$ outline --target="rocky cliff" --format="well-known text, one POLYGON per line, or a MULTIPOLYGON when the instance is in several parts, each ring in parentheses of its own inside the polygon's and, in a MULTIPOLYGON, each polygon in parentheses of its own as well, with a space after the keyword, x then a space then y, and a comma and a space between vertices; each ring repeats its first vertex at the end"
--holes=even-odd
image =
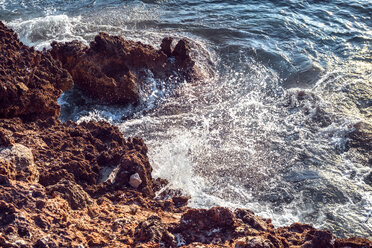
MULTIPOLYGON (((58 120, 59 110, 57 100, 63 90, 70 89, 74 83, 92 96, 106 95, 101 100, 108 102, 128 102, 137 101, 137 88, 140 83, 140 72, 144 67, 159 77, 166 77, 170 70, 177 68, 187 78, 195 77, 194 64, 189 56, 187 41, 181 40, 173 50, 170 38, 164 39, 160 50, 105 34, 99 34, 89 48, 77 42, 62 44, 54 43, 51 51, 35 51, 19 42, 15 33, 0 23, 0 202, 0 246, 16 248, 77 247, 218 247, 372 247, 372 242, 361 238, 339 239, 328 231, 318 230, 306 224, 295 223, 288 227, 275 228, 269 219, 264 219, 245 209, 230 210, 222 207, 208 209, 194 209, 187 207, 187 197, 175 196, 167 200, 154 200, 154 192, 166 182, 160 179, 154 180, 151 175, 152 168, 147 157, 147 148, 141 138, 124 138, 117 128, 105 122, 91 122, 78 124, 71 122, 62 123, 58 120)), ((359 133, 355 133, 358 141, 359 133)))

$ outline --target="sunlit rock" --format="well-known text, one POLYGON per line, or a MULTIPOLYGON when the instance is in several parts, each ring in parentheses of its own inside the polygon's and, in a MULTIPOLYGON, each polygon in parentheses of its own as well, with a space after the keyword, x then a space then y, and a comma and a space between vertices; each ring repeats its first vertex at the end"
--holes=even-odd
POLYGON ((142 181, 138 173, 136 173, 130 176, 129 184, 133 187, 136 188, 140 187, 139 186, 142 182, 142 181))
POLYGON ((37 182, 39 178, 39 173, 37 167, 34 162, 34 158, 32 153, 30 149, 23 145, 19 144, 15 144, 15 145, 7 147, 0 147, 0 160, 4 160, 12 165, 14 165, 16 173, 16 178, 20 180, 29 180, 32 182, 37 182))

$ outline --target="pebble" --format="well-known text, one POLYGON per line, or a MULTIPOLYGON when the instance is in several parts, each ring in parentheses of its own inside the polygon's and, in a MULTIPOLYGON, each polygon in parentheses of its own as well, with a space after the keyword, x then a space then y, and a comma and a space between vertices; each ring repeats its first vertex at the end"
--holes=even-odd
POLYGON ((131 175, 129 183, 132 187, 137 188, 138 188, 141 183, 142 183, 142 181, 138 173, 134 173, 136 174, 131 175))

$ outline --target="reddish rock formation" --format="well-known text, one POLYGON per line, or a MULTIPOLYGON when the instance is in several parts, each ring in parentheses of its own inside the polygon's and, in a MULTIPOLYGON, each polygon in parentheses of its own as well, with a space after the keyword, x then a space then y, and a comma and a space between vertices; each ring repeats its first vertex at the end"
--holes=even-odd
POLYGON ((105 33, 100 33, 88 47, 77 41, 68 42, 64 44, 53 42, 51 53, 53 57, 61 61, 63 65, 71 74, 77 86, 89 95, 94 98, 107 103, 117 103, 121 104, 132 103, 138 103, 140 96, 141 79, 144 79, 147 70, 151 71, 155 78, 165 79, 177 72, 177 75, 188 80, 196 79, 197 75, 194 62, 189 55, 190 48, 187 40, 180 40, 172 52, 172 38, 165 38, 162 43, 160 51, 155 49, 149 45, 145 45, 140 42, 127 41, 118 36, 111 36, 105 33))
MULTIPOLYGON (((20 119, 0 120, 0 127, 4 129, 17 134, 14 138, 15 144, 11 147, 22 147, 26 146, 32 150, 35 162, 37 164, 38 176, 40 173, 39 183, 46 187, 52 185, 56 184, 63 179, 76 183, 82 186, 85 191, 92 195, 100 194, 109 190, 126 188, 130 187, 129 182, 129 177, 135 173, 139 173, 143 183, 136 189, 149 196, 154 196, 151 173, 152 169, 147 158, 147 148, 141 139, 137 138, 125 140, 117 128, 103 122, 91 122, 78 125, 72 122, 62 124, 58 121, 53 119, 41 120, 31 123, 23 123, 20 119), (113 175, 113 181, 107 181, 98 186, 101 173, 109 167, 118 172, 113 175), (6 128, 11 127, 11 130, 6 128)), ((12 150, 0 148, 0 159, 5 157, 5 151, 12 150)))
POLYGON ((6 28, 2 22, 0 22, 0 118, 5 118, 20 117, 25 120, 29 120, 44 119, 51 116, 59 117, 60 108, 56 101, 63 91, 71 88, 73 84, 71 76, 65 69, 63 69, 60 63, 52 58, 48 52, 40 52, 24 45, 19 41, 16 34, 11 30, 6 28))
MULTIPOLYGON (((152 169, 147 156, 147 148, 142 139, 136 138, 124 139, 118 128, 104 122, 91 122, 78 124, 71 122, 62 123, 55 117, 58 112, 56 98, 64 87, 59 84, 47 80, 33 81, 34 72, 19 69, 15 66, 20 60, 11 60, 4 64, 13 70, 1 67, 0 74, 9 81, 0 81, 1 99, 5 105, 1 105, 0 134, 0 247, 9 248, 38 248, 71 247, 75 248, 112 247, 244 247, 267 248, 278 247, 329 248, 350 247, 372 247, 372 241, 359 238, 337 239, 328 231, 317 230, 309 225, 295 223, 290 226, 275 229, 270 220, 257 216, 251 211, 243 209, 231 210, 218 206, 209 210, 186 208, 187 198, 178 195, 165 201, 153 199, 155 188, 165 184, 164 179, 153 180, 151 176, 152 169), (31 103, 23 100, 33 95, 40 98, 42 108, 37 111, 31 103), (31 82, 26 91, 13 91, 12 87, 19 82, 31 82), (131 176, 137 173, 142 182, 134 188, 129 183, 131 176), (38 94, 53 97, 48 99, 38 94), (18 75, 24 75, 24 79, 19 79, 18 75), (32 89, 31 84, 39 85, 32 89)), ((189 63, 187 56, 187 44, 182 42, 176 50, 179 65, 189 63)), ((17 54, 16 47, 2 43, 1 47, 11 55, 17 54)), ((3 27, 2 39, 16 39, 15 34, 3 27)), ((171 53, 169 40, 164 40, 161 49, 167 54, 171 53)), ((32 52, 30 56, 35 56, 44 61, 48 54, 32 52)), ((70 55, 66 60, 77 59, 70 55)), ((21 44, 16 40, 9 44, 21 44)), ((57 68, 52 66, 44 69, 57 68)))

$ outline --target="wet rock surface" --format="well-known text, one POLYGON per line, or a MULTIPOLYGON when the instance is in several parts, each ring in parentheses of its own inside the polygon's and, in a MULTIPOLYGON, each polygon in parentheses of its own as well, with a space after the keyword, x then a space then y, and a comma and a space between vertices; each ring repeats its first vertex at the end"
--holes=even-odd
MULTIPOLYGON (((327 231, 318 230, 306 224, 295 223, 288 227, 274 228, 270 220, 257 216, 250 210, 238 209, 233 212, 227 208, 217 207, 209 209, 192 209, 186 206, 188 198, 175 194, 168 200, 154 200, 155 191, 165 185, 167 181, 160 179, 154 180, 151 175, 152 168, 147 157, 147 147, 141 138, 131 138, 125 139, 118 129, 105 122, 62 123, 57 119, 58 108, 38 108, 37 112, 32 104, 23 104, 24 93, 14 94, 7 87, 23 81, 18 78, 19 71, 14 66, 7 70, 2 63, 1 76, 12 81, 0 81, 2 100, 0 122, 0 247, 22 248, 35 247, 179 247, 331 247, 372 247, 372 241, 360 238, 339 239, 327 231)), ((43 94, 52 98, 40 98, 43 106, 57 106, 56 99, 63 89, 69 88, 61 85, 55 81, 44 80, 39 82, 39 88, 33 88, 32 94, 43 94)), ((169 40, 164 40, 161 48, 166 57, 176 52, 179 57, 177 64, 188 64, 187 43, 182 43, 172 51, 169 40)), ((9 47, 9 54, 16 53, 16 46, 7 46, 9 37, 13 39, 11 44, 19 42, 11 31, 2 26, 0 48, 9 47)), ((95 41, 98 50, 111 46, 111 42, 95 41)), ((83 52, 88 48, 81 47, 75 50, 67 49, 73 54, 83 52)), ((46 53, 35 52, 28 56, 39 56, 42 61, 46 53)), ((32 78, 32 72, 20 70, 26 78, 32 78)), ((77 58, 71 56, 61 63, 77 58)), ((55 67, 46 67, 45 71, 55 67)))
POLYGON ((348 145, 353 148, 356 148, 361 149, 367 152, 371 155, 372 155, 371 150, 372 152, 372 125, 366 122, 360 122, 354 125, 354 129, 349 135, 349 140, 348 145))
POLYGON ((90 96, 107 103, 124 104, 134 104, 139 102, 141 85, 149 72, 156 78, 165 80, 176 73, 180 77, 190 80, 196 79, 197 75, 195 65, 189 54, 191 50, 187 40, 182 39, 177 44, 173 51, 171 38, 165 38, 161 45, 161 49, 157 50, 151 46, 136 42, 125 40, 121 37, 117 36, 111 36, 105 33, 100 33, 90 44, 90 46, 86 46, 80 42, 76 41, 64 43, 52 43, 52 48, 51 53, 55 59, 61 61, 63 65, 71 74, 77 87, 90 96))

